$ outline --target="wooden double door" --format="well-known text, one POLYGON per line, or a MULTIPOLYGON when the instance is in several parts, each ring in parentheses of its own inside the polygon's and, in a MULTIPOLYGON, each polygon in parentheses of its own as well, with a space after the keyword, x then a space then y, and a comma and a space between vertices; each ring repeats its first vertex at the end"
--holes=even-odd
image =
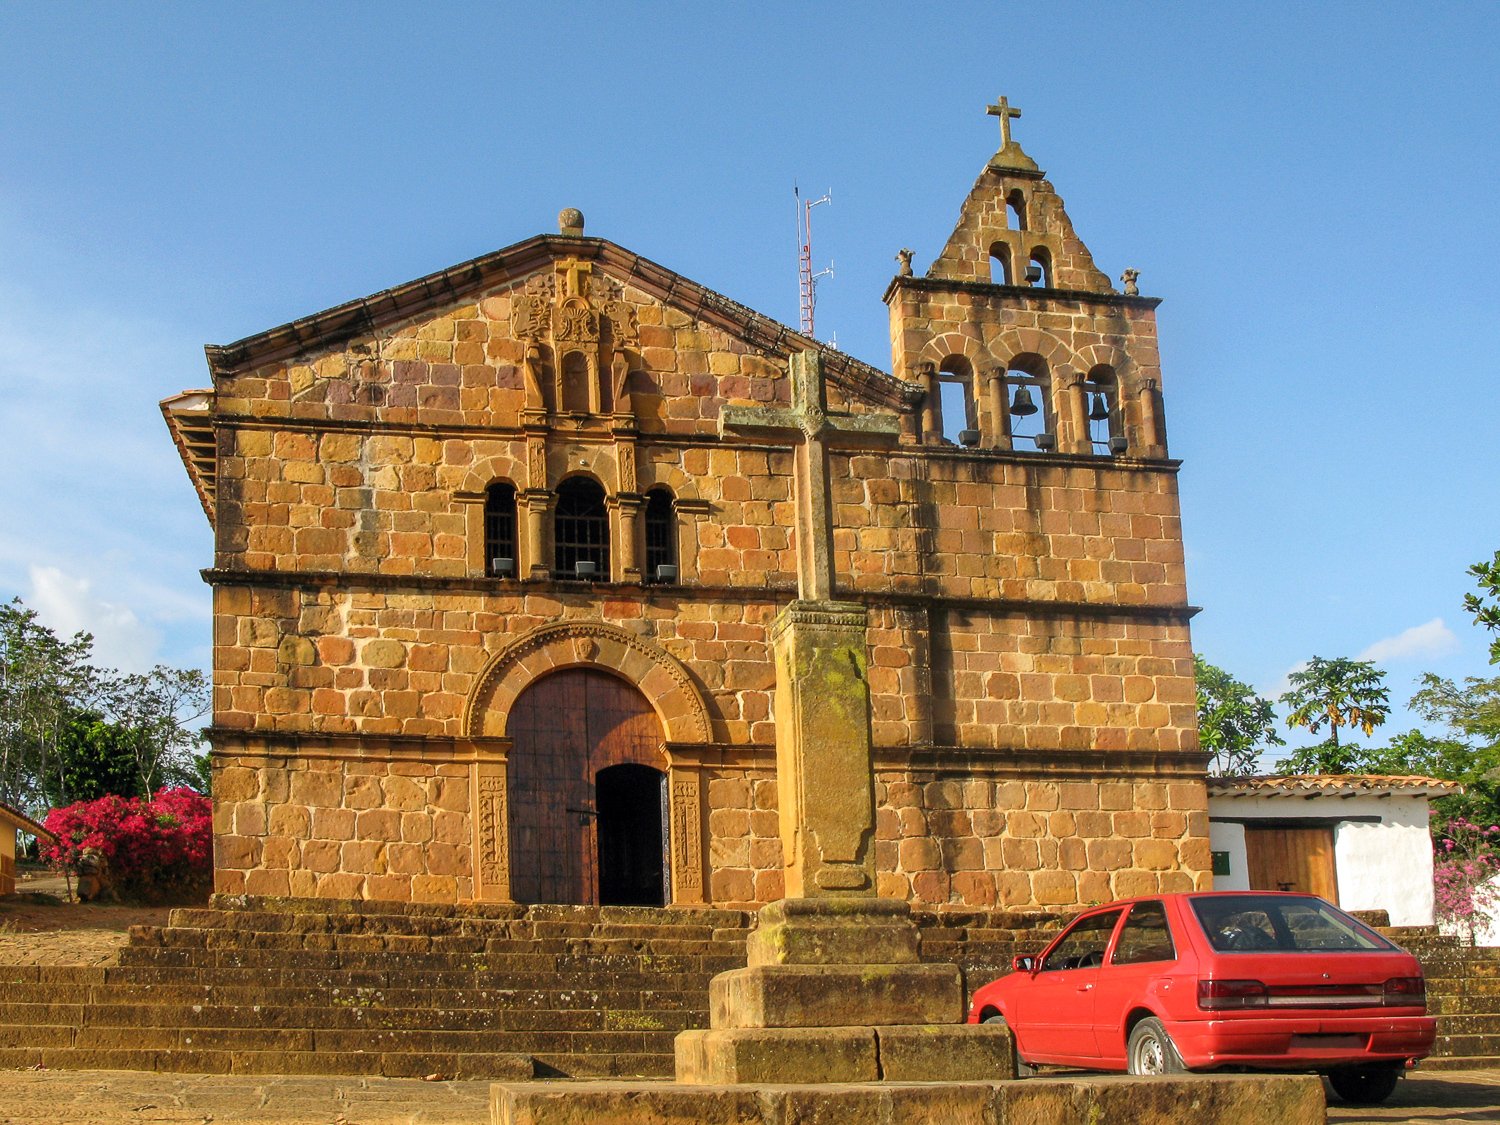
POLYGON ((1337 905, 1338 897, 1333 827, 1245 827, 1245 839, 1250 889, 1293 891, 1315 894, 1337 905))
POLYGON ((664 905, 670 901, 668 850, 668 801, 662 728, 653 708, 636 687, 610 674, 573 667, 539 679, 517 698, 506 727, 512 741, 508 765, 511 892, 517 902, 622 905, 664 905))

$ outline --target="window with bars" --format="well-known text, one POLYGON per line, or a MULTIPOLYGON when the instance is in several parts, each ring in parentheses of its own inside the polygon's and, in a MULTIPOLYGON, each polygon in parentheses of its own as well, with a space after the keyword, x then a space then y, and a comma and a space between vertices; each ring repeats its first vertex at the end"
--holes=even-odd
POLYGON ((566 479, 558 488, 554 519, 555 576, 562 579, 608 579, 610 572, 609 547, 609 522, 603 487, 585 476, 566 479))
POLYGON ((517 568, 517 541, 516 534, 517 520, 516 491, 512 484, 498 482, 490 485, 486 492, 484 525, 485 543, 485 572, 487 576, 506 578, 515 576, 517 568))
POLYGON ((672 582, 678 578, 677 563, 676 523, 673 497, 666 488, 657 488, 648 492, 645 513, 646 581, 651 582, 672 582))

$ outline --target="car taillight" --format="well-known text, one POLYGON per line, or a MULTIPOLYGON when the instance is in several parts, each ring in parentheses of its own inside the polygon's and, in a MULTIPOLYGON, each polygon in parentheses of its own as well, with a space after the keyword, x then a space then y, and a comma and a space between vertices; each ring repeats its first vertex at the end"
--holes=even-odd
POLYGON ((1262 982, 1253 980, 1198 980, 1198 1004, 1200 1008, 1210 1010, 1237 1009, 1267 1006, 1267 988, 1262 982))
POLYGON ((1425 981, 1422 976, 1392 978, 1385 981, 1383 989, 1383 1004, 1390 1006, 1408 1006, 1425 1005, 1425 981))

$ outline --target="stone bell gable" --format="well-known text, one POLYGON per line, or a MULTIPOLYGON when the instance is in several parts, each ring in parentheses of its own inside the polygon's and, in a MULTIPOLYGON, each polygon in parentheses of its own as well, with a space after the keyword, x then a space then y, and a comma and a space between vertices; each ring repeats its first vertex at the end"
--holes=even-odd
POLYGON ((903 269, 886 290, 894 348, 891 374, 842 355, 616 244, 584 235, 581 215, 565 210, 558 232, 208 351, 213 386, 162 403, 169 427, 213 527, 216 875, 220 891, 441 901, 767 903, 784 893, 776 761, 775 620, 808 587, 863 614, 875 793, 874 871, 879 892, 937 906, 1067 904, 1207 882, 1208 852, 1176 484, 1163 424, 1152 299, 1108 287, 1031 159, 1008 139, 965 202, 959 227, 924 277, 903 269))

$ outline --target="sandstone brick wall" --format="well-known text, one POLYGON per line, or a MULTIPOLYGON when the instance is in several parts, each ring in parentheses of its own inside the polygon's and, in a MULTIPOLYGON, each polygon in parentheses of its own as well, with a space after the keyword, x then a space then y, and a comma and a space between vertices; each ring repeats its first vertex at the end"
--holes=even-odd
MULTIPOLYGON (((621 598, 598 605, 586 594, 398 593, 220 587, 216 594, 215 725, 236 729, 462 736, 467 703, 493 656, 544 623, 570 620, 610 622, 648 639, 684 664, 708 700, 715 738, 729 744, 772 742, 771 693, 775 683, 767 633, 781 602, 688 602, 674 596, 621 598)), ((1106 617, 1036 617, 1017 611, 994 613, 976 607, 939 611, 891 607, 872 613, 869 675, 875 743, 888 747, 924 742, 976 747, 1191 750, 1197 747, 1192 658, 1185 627, 1106 617)))
POLYGON ((880 893, 925 904, 1004 908, 1085 904, 1142 894, 1212 888, 1204 786, 1188 780, 1028 780, 980 776, 939 778, 919 772, 883 772, 877 786, 877 867, 880 893))
POLYGON ((460 902, 473 898, 469 764, 415 761, 363 761, 307 756, 218 755, 214 775, 215 890, 221 893, 387 899, 430 902, 460 902))

